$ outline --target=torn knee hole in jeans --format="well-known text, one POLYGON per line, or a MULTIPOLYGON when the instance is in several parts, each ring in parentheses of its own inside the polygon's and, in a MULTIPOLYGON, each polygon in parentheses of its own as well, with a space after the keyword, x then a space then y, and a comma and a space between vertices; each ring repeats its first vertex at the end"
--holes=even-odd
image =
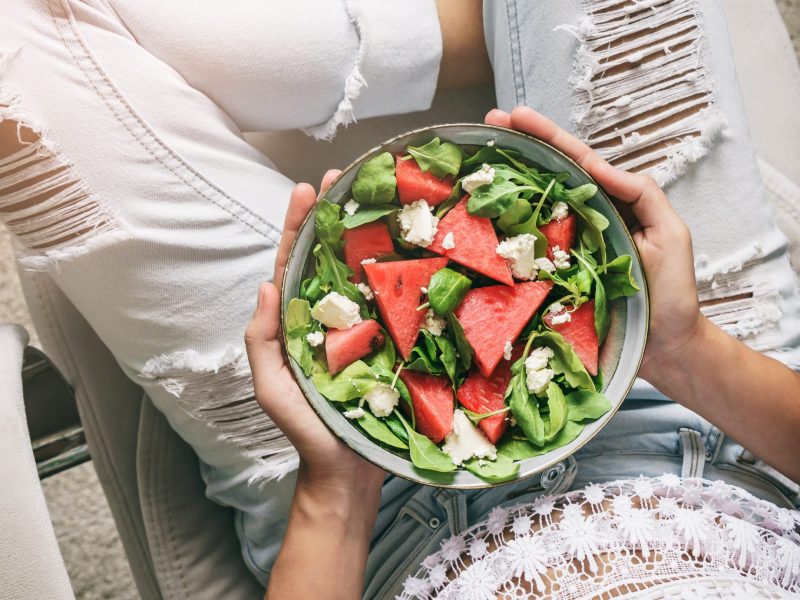
POLYGON ((76 172, 73 165, 47 141, 44 129, 22 114, 18 97, 0 92, 0 219, 13 235, 18 248, 18 259, 23 268, 31 270, 46 270, 91 251, 128 237, 118 224, 114 217, 76 172))
POLYGON ((257 462, 258 468, 249 483, 256 484, 283 477, 298 467, 298 455, 289 441, 255 401, 251 373, 245 352, 241 348, 229 347, 218 357, 204 357, 192 349, 157 356, 147 361, 140 373, 141 378, 155 382, 178 400, 178 404, 192 417, 204 422, 216 430, 220 438, 238 446, 244 454, 257 462))
POLYGON ((575 91, 575 111, 573 115, 578 135, 609 162, 622 169, 649 173, 662 186, 683 173, 689 165, 707 154, 712 143, 725 129, 725 122, 718 108, 709 63, 710 58, 700 16, 699 0, 583 0, 584 17, 578 25, 560 27, 576 36, 580 43, 572 81, 575 91))

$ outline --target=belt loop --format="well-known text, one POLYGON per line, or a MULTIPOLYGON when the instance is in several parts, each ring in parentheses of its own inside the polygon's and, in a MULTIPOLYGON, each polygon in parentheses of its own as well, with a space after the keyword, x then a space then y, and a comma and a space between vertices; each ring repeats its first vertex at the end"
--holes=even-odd
POLYGON ((686 428, 680 428, 679 433, 683 456, 681 477, 688 478, 698 478, 703 476, 704 469, 706 458, 705 446, 701 435, 698 431, 686 428))

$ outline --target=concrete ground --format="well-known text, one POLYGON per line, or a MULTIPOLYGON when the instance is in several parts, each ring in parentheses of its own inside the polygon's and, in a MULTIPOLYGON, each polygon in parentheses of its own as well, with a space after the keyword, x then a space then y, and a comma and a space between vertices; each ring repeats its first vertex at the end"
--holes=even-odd
MULTIPOLYGON (((58 539, 76 595, 79 600, 134 600, 139 598, 106 501, 91 462, 45 480, 43 486, 58 539)), ((14 268, 10 237, 4 228, 0 228, 0 322, 14 322, 24 325, 31 334, 33 344, 38 345, 22 295, 14 268)), ((776 0, 799 56, 800 56, 800 0, 776 0)))

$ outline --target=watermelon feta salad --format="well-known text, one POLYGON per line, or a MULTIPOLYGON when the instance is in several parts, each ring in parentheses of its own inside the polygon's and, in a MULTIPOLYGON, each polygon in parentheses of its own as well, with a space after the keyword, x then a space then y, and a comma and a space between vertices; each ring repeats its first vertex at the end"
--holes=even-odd
POLYGON ((298 296, 289 302, 285 319, 287 350, 320 392, 362 432, 384 448, 407 457, 417 469, 444 472, 466 469, 489 482, 502 482, 516 477, 521 459, 541 455, 575 440, 587 422, 597 419, 612 408, 603 393, 598 354, 609 327, 609 302, 638 293, 629 255, 609 258, 603 233, 609 221, 587 203, 598 191, 592 183, 573 188, 564 185, 570 174, 545 172, 515 151, 494 146, 464 147, 436 138, 419 147, 410 146, 395 156, 385 151, 360 166, 349 196, 341 205, 321 199, 315 213, 316 245, 298 296))

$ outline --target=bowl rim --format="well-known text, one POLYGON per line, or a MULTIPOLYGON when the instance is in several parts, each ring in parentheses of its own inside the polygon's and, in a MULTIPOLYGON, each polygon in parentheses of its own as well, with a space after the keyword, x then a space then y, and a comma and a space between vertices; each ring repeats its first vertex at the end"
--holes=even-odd
MULTIPOLYGON (((608 424, 622 405, 633 387, 637 376, 632 377, 624 388, 621 401, 606 414, 604 425, 585 439, 566 456, 560 455, 544 463, 536 469, 499 483, 488 482, 475 476, 476 482, 465 485, 443 482, 436 482, 417 475, 412 468, 411 475, 393 471, 359 451, 354 443, 338 434, 331 426, 303 390, 291 357, 288 352, 285 334, 285 316, 288 302, 282 286, 279 291, 280 299, 280 317, 278 334, 283 356, 292 377, 307 402, 320 420, 336 438, 366 461, 394 476, 422 485, 450 489, 480 490, 517 483, 542 473, 579 452, 588 443, 608 424)), ((639 251, 628 226, 612 200, 614 196, 610 194, 574 159, 542 139, 524 132, 500 126, 481 123, 460 122, 428 125, 403 132, 386 140, 364 152, 343 168, 326 189, 332 189, 341 179, 370 155, 402 139, 434 130, 463 127, 498 131, 526 138, 547 147, 550 151, 560 155, 598 187, 608 199, 607 203, 620 223, 642 273, 641 289, 644 323, 642 347, 636 360, 635 374, 639 372, 644 357, 650 322, 650 303, 648 283, 639 251)), ((325 194, 319 194, 317 202, 304 218, 289 249, 281 279, 282 285, 287 279, 299 238, 299 234, 307 225, 309 220, 314 217, 319 200, 323 199, 325 194)), ((372 444, 382 449, 380 445, 371 440, 372 444)), ((410 459, 402 459, 410 464, 410 459)), ((557 448, 549 452, 557 452, 557 448)))

